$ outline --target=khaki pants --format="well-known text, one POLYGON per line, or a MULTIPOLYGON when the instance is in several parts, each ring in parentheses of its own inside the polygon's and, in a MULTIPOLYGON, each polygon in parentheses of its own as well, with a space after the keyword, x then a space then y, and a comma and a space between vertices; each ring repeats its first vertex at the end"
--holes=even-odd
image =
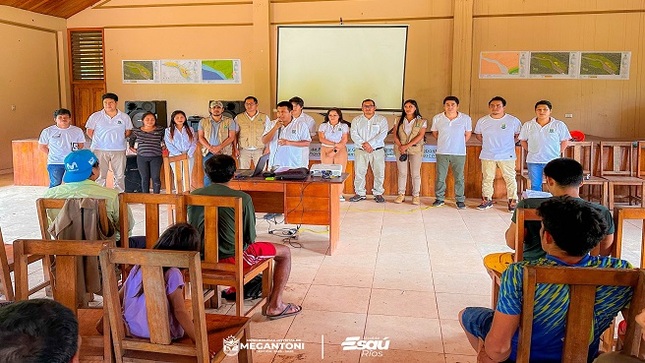
POLYGON ((334 148, 321 146, 321 150, 320 155, 321 159, 321 163, 326 164, 338 164, 342 166, 342 172, 345 172, 348 158, 346 147, 337 147, 337 151, 335 154, 333 151, 334 148))
POLYGON ((126 155, 125 150, 121 151, 109 151, 95 150, 92 152, 98 157, 100 174, 96 181, 99 185, 104 186, 106 185, 106 180, 108 171, 111 167, 114 175, 114 189, 121 193, 125 191, 125 181, 126 155))
POLYGON ((412 196, 418 197, 420 193, 421 183, 421 166, 423 154, 408 154, 408 159, 404 162, 397 160, 398 192, 399 195, 404 195, 406 190, 408 171, 408 164, 412 180, 412 196))
POLYGON ((482 180, 482 196, 485 198, 492 199, 494 190, 493 185, 496 172, 496 167, 499 167, 506 185, 507 197, 509 199, 517 200, 517 187, 515 165, 515 160, 493 161, 495 160, 481 160, 483 177, 482 180))
POLYGON ((263 153, 263 148, 258 148, 260 149, 253 150, 241 149, 239 155, 240 153, 239 160, 239 169, 250 169, 252 160, 254 167, 258 162, 263 153))
POLYGON ((385 154, 384 149, 377 150, 370 153, 357 148, 354 153, 355 158, 354 167, 355 176, 354 185, 356 195, 366 196, 366 190, 365 185, 366 183, 365 178, 369 164, 371 166, 374 176, 374 182, 372 191, 373 195, 381 195, 385 192, 383 187, 385 170, 385 154))

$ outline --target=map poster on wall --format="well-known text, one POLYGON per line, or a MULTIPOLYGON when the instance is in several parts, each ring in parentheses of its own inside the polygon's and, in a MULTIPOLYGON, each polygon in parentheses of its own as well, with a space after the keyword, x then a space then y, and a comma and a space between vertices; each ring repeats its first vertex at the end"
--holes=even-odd
POLYGON ((575 78, 576 74, 576 56, 575 58, 576 53, 570 52, 530 52, 530 56, 529 77, 534 78, 575 78))
POLYGON ((579 65, 580 73, 579 78, 594 79, 629 79, 629 69, 631 54, 631 52, 580 52, 580 67, 579 65))
POLYGON ((241 84, 241 61, 238 59, 215 59, 211 60, 201 60, 201 79, 203 83, 218 83, 241 84))
POLYGON ((153 60, 122 60, 122 69, 123 83, 158 83, 160 74, 159 69, 159 61, 153 60))
POLYGON ((199 83, 199 60, 189 60, 184 59, 180 60, 160 60, 160 77, 161 83, 176 84, 199 83))
POLYGON ((480 69, 479 78, 520 78, 526 76, 529 52, 511 51, 501 51, 497 52, 480 52, 480 69))

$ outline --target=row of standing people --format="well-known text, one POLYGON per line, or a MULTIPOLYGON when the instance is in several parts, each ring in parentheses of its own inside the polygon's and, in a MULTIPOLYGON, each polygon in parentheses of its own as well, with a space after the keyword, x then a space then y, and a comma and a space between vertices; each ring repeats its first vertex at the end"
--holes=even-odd
MULTIPOLYGON (((311 136, 315 135, 315 120, 303 111, 304 101, 298 97, 277 104, 277 117, 274 121, 258 110, 258 99, 251 95, 244 100, 245 111, 232 119, 223 115, 224 107, 220 100, 209 103, 209 116, 200 120, 197 136, 192 130, 183 111, 177 110, 171 114, 170 126, 165 129, 158 125, 154 113, 143 114, 141 129, 135 129, 128 115, 117 109, 118 96, 109 92, 103 96, 103 110, 92 113, 86 125, 88 134, 92 139, 92 148, 100 161, 101 173, 96 182, 104 186, 110 164, 114 173, 116 190, 124 191, 125 139, 130 137, 130 149, 137 152, 137 165, 141 175, 143 191, 149 191, 149 180, 153 180, 153 192, 158 193, 161 187, 160 176, 163 148, 167 149, 170 156, 188 154, 191 174, 194 163, 194 154, 200 144, 204 162, 214 155, 222 153, 238 158, 240 168, 249 168, 265 153, 270 153, 270 167, 308 167, 311 136)), ((515 179, 515 144, 517 139, 528 152, 527 161, 532 190, 541 190, 543 166, 549 161, 559 156, 571 137, 564 123, 551 117, 552 104, 544 99, 535 104, 536 117, 522 125, 517 118, 505 112, 506 101, 498 95, 489 101, 490 114, 479 119, 474 130, 476 138, 482 142, 482 204, 477 208, 486 210, 492 206, 493 184, 496 166, 500 168, 506 184, 509 210, 514 210, 517 198, 517 187, 515 179)), ((321 162, 339 164, 345 169, 347 161, 347 145, 350 136, 355 145, 355 196, 349 200, 354 202, 366 199, 365 180, 368 165, 372 166, 375 178, 372 192, 377 202, 385 202, 383 195, 385 144, 388 128, 386 117, 376 113, 376 103, 370 99, 362 101, 362 113, 350 122, 344 121, 341 109, 332 108, 325 115, 325 121, 318 127, 318 137, 321 144, 321 162)), ((454 176, 457 207, 464 208, 464 168, 467 142, 472 132, 472 122, 469 116, 458 111, 459 99, 452 95, 443 100, 444 111, 433 117, 430 130, 437 141, 437 162, 435 183, 436 199, 432 206, 444 205, 447 170, 451 168, 454 176)), ((411 98, 404 102, 402 115, 394 123, 394 150, 397 161, 398 196, 395 203, 404 202, 408 172, 412 180, 412 204, 418 204, 421 185, 421 164, 428 121, 421 116, 417 102, 411 98)), ((64 170, 62 159, 72 150, 83 148, 86 139, 81 129, 71 125, 71 113, 62 108, 54 113, 55 124, 42 131, 38 148, 48 153, 48 168, 51 188, 61 183, 64 170)), ((210 182, 207 176, 204 181, 207 186, 210 182)))

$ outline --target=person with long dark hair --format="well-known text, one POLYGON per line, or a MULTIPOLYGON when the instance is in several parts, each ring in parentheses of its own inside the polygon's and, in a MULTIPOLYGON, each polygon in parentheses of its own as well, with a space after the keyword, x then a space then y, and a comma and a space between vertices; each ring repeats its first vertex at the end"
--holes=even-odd
POLYGON ((417 102, 413 99, 407 99, 403 105, 403 111, 394 126, 394 141, 395 145, 394 152, 397 159, 398 195, 394 202, 399 203, 404 202, 407 182, 408 170, 409 168, 412 179, 412 204, 416 205, 420 205, 421 170, 424 148, 424 140, 427 127, 427 120, 422 117, 419 111, 417 102))
POLYGON ((137 165, 141 179, 142 193, 149 193, 150 187, 150 178, 153 182, 153 191, 156 195, 160 193, 161 185, 160 171, 163 160, 162 155, 164 135, 164 128, 157 125, 157 121, 153 112, 146 112, 142 118, 143 126, 138 129, 134 129, 130 141, 130 145, 131 151, 137 152, 137 165))
MULTIPOLYGON (((170 119, 170 126, 165 129, 164 141, 170 157, 184 154, 188 154, 188 160, 189 174, 191 177, 194 164, 194 155, 196 148, 197 137, 191 127, 186 124, 187 119, 185 113, 181 110, 176 110, 172 112, 170 119)), ((184 190, 190 190, 190 180, 185 180, 184 190)), ((184 170, 175 170, 175 165, 171 164, 172 173, 182 172, 184 170)))

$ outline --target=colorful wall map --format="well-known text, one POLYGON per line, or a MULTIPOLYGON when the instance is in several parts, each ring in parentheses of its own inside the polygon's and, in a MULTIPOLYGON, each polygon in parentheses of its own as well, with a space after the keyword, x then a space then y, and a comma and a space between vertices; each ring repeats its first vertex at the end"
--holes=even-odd
POLYGON ((526 62, 526 52, 481 52, 480 59, 480 78, 518 78, 522 76, 521 72, 523 64, 526 62))
POLYGON ((182 59, 178 60, 122 60, 122 77, 123 83, 149 83, 182 84, 207 83, 241 84, 241 61, 238 59, 223 59, 199 60, 182 59))

